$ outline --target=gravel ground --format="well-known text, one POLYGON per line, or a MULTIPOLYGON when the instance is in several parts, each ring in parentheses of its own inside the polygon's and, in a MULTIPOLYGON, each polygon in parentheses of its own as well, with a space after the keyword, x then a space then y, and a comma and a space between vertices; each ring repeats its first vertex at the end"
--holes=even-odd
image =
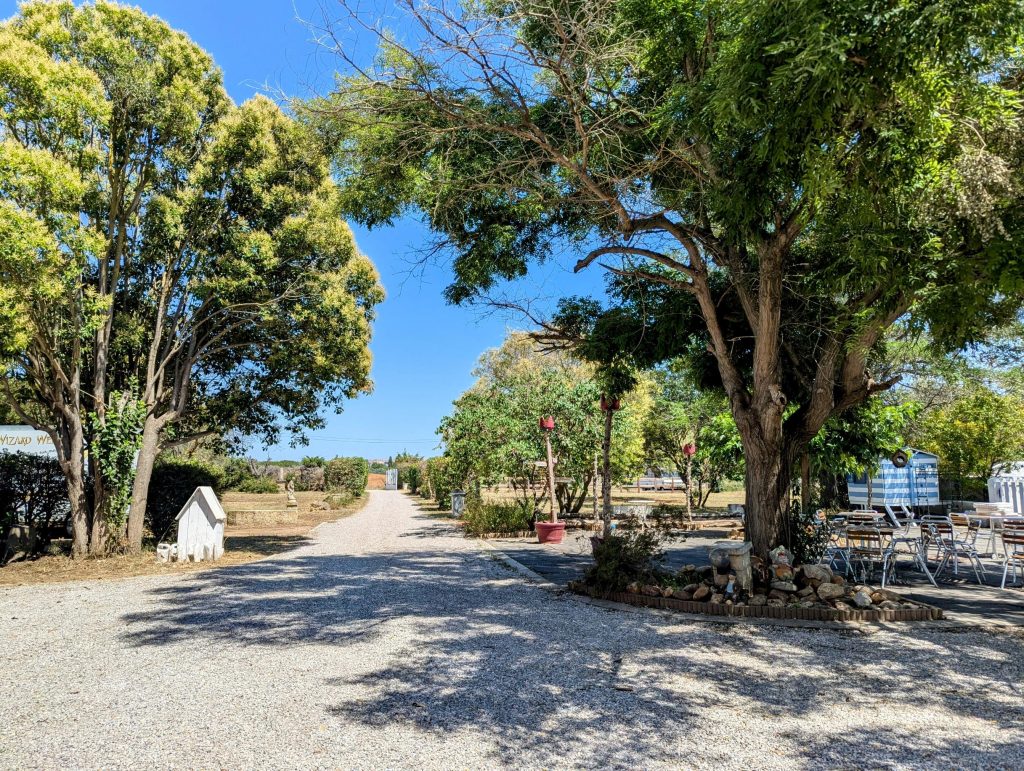
POLYGON ((616 612, 537 589, 435 520, 420 514, 400 492, 373 492, 369 505, 358 515, 319 527, 309 546, 257 563, 189 575, 0 589, 0 685, 0 766, 6 768, 245 767, 416 768, 488 767, 753 768, 1024 768, 1024 640, 1020 636, 914 630, 862 633, 685 623, 657 614, 616 612))

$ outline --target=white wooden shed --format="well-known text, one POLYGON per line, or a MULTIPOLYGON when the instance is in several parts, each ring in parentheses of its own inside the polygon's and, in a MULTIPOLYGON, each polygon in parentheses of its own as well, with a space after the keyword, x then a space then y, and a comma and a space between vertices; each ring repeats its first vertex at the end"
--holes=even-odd
POLYGON ((1024 514, 1024 462, 1015 462, 1004 467, 988 480, 989 501, 995 503, 1007 503, 1015 514, 1024 514))
POLYGON ((223 553, 224 532, 226 521, 226 514, 211 487, 203 486, 197 488, 178 514, 177 559, 182 560, 200 561, 220 558, 223 553))

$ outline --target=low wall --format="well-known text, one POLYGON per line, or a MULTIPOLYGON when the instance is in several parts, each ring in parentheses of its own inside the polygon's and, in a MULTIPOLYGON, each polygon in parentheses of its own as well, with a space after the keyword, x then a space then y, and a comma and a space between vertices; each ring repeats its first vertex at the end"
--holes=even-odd
POLYGON ((226 512, 227 526, 244 527, 251 527, 296 524, 298 520, 298 511, 294 510, 243 510, 226 512))

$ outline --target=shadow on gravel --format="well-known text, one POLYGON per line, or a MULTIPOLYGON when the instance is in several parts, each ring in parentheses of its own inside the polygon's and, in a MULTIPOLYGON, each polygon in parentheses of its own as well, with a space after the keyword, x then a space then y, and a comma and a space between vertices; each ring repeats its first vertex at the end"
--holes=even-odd
POLYGON ((1021 727, 1024 716, 1024 639, 1010 635, 965 635, 921 629, 870 634, 682 623, 658 615, 612 611, 523 586, 519 576, 496 574, 494 566, 474 555, 416 548, 411 537, 409 550, 371 555, 300 555, 198 574, 182 582, 152 589, 161 602, 155 612, 127 614, 125 638, 136 646, 210 642, 284 647, 308 641, 338 646, 385 639, 397 622, 414 629, 407 647, 368 674, 323 682, 330 703, 332 687, 362 685, 364 697, 332 703, 328 712, 347 721, 379 726, 400 722, 443 734, 470 728, 488 733, 498 745, 495 763, 514 764, 527 752, 532 764, 631 767, 654 764, 735 766, 735 758, 716 751, 720 734, 714 715, 739 714, 764 745, 804 759, 805 766, 1024 767, 1021 727), (998 744, 973 744, 970 734, 946 734, 921 723, 922 713, 947 710, 985 723, 1002 734, 998 744), (831 723, 828 715, 851 709, 882 717, 888 728, 878 731, 876 719, 862 730, 849 731, 849 713, 831 723), (696 743, 700 754, 687 762, 678 749, 696 743), (782 719, 794 734, 776 736, 782 719), (903 721, 908 709, 914 712, 914 724, 903 721), (813 730, 800 721, 818 720, 813 730))

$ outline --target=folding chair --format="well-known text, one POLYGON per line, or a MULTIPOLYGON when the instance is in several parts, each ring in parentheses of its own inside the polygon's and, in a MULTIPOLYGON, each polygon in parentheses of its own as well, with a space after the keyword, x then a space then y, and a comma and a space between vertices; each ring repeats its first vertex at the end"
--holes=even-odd
POLYGON ((973 569, 979 584, 984 584, 981 574, 985 572, 985 568, 974 545, 977 535, 976 526, 973 532, 969 530, 963 538, 959 535, 951 517, 928 519, 930 526, 941 547, 939 565, 935 572, 937 576, 945 569, 947 565, 952 564, 954 576, 959 576, 958 571, 960 560, 966 558, 973 569))

